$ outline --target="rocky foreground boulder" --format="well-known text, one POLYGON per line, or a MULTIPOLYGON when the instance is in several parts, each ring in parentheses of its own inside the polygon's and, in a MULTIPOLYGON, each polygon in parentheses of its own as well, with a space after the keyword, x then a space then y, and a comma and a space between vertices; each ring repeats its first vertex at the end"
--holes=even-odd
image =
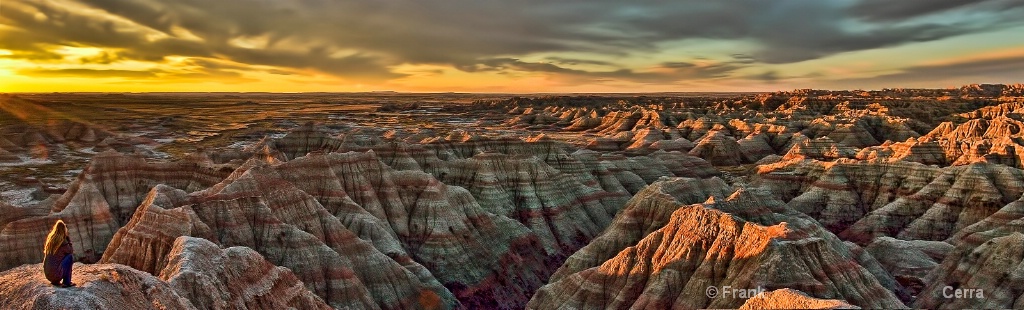
POLYGON ((0 272, 0 307, 7 309, 174 309, 197 309, 190 301, 177 293, 171 286, 152 275, 123 265, 111 264, 75 264, 72 276, 78 287, 64 288, 52 286, 42 274, 42 264, 31 264, 0 272))
POLYGON ((26 265, 0 273, 0 295, 4 298, 0 304, 4 309, 235 309, 243 308, 280 309, 286 308, 309 309, 330 309, 324 301, 308 290, 289 269, 272 265, 252 249, 243 247, 221 248, 206 239, 180 237, 173 241, 173 248, 166 258, 170 263, 156 276, 121 264, 75 264, 72 276, 77 287, 63 288, 50 285, 41 272, 41 264, 26 265))

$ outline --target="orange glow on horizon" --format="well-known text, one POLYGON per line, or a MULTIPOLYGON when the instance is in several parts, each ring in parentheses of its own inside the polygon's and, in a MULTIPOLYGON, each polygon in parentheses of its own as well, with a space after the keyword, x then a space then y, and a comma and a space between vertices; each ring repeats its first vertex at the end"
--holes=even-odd
MULTIPOLYGON (((159 61, 117 60, 105 59, 121 50, 89 47, 52 46, 49 51, 61 55, 62 59, 19 59, 17 53, 0 49, 0 92, 322 92, 354 92, 377 91, 424 92, 535 93, 561 93, 719 91, 773 91, 808 87, 802 83, 815 82, 816 77, 789 77, 780 81, 759 81, 736 78, 700 78, 674 83, 651 83, 563 74, 556 72, 496 71, 465 71, 448 66, 404 64, 388 67, 390 71, 403 75, 397 78, 375 82, 350 79, 309 69, 249 65, 221 59, 171 56, 159 61)), ((1024 57, 1024 48, 1014 47, 924 60, 917 64, 938 66, 974 61, 1024 57)), ((857 60, 823 68, 819 71, 830 76, 862 77, 893 72, 893 69, 879 69, 871 61, 857 60)), ((659 65, 652 65, 635 72, 639 74, 671 75, 675 69, 659 65)), ((695 60, 692 68, 710 68, 724 63, 713 60, 695 60)), ((266 44, 261 37, 238 43, 253 48, 266 44)), ((753 74, 765 71, 739 70, 753 74)))

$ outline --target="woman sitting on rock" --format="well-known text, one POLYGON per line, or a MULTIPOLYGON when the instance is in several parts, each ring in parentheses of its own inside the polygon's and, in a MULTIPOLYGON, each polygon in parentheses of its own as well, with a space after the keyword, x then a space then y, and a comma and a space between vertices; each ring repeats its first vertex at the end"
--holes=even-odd
POLYGON ((44 247, 44 252, 43 271, 46 278, 55 286, 69 287, 76 286, 71 281, 72 266, 74 262, 73 247, 69 237, 66 225, 62 220, 58 220, 54 225, 47 237, 44 247), (63 284, 60 283, 63 279, 63 284))

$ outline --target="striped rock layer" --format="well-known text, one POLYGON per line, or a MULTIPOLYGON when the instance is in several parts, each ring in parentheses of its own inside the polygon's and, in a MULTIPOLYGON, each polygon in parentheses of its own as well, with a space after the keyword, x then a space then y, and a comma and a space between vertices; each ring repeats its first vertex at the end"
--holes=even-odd
POLYGON ((818 220, 827 228, 847 240, 866 245, 877 237, 886 236, 909 240, 924 240, 941 241, 951 237, 959 231, 986 218, 1024 193, 1024 171, 1002 165, 981 163, 941 168, 914 163, 842 160, 831 162, 808 160, 795 160, 760 166, 757 182, 775 193, 791 207, 818 220))
MULTIPOLYGON (((528 139, 485 139, 458 135, 425 144, 385 143, 342 138, 336 150, 363 149, 359 152, 325 153, 334 137, 317 140, 300 130, 293 135, 306 136, 301 143, 265 141, 259 152, 249 152, 251 160, 216 164, 204 155, 173 163, 147 163, 139 157, 101 153, 49 211, 11 216, 0 239, 17 250, 2 257, 12 266, 40 260, 42 239, 51 223, 59 218, 68 222, 79 257, 103 263, 119 263, 159 276, 176 258, 174 241, 183 236, 206 239, 221 247, 249 247, 273 265, 289 268, 306 289, 332 307, 387 308, 522 308, 565 259, 601 233, 625 202, 649 183, 666 176, 710 176, 718 172, 705 161, 685 154, 660 151, 635 158, 574 151, 564 145, 541 137, 528 139)), ((236 298, 234 303, 261 302, 236 298)))
MULTIPOLYGON (((608 241, 602 251, 590 251, 591 260, 578 260, 572 270, 560 271, 551 283, 541 288, 530 302, 528 308, 544 309, 558 307, 623 309, 634 308, 738 308, 750 297, 731 294, 718 296, 706 293, 709 287, 724 288, 762 288, 769 291, 786 288, 798 290, 814 298, 843 300, 857 306, 876 308, 896 308, 904 306, 893 293, 894 281, 871 259, 862 257, 812 219, 761 193, 740 189, 724 198, 710 198, 707 202, 687 205, 681 203, 667 204, 662 201, 673 200, 670 194, 644 196, 655 201, 645 203, 634 198, 636 208, 668 209, 620 213, 612 227, 628 227, 639 220, 646 233, 634 243, 608 241), (637 219, 636 215, 649 215, 651 220, 637 219), (609 252, 616 254, 605 259, 601 254, 609 252)), ((636 238, 626 235, 615 239, 626 241, 636 238)), ((691 183, 695 181, 676 180, 675 183, 691 183)), ((603 237, 616 231, 611 228, 603 237)))
POLYGON ((1024 277, 1020 271, 1024 266, 1024 211, 1024 200, 1017 200, 1002 207, 998 211, 981 221, 965 228, 949 239, 955 247, 937 267, 923 280, 927 285, 912 306, 924 308, 1020 308, 1024 305, 1024 295, 1018 288, 1024 285, 1024 277))
POLYGON ((85 262, 95 262, 102 255, 115 232, 127 223, 152 187, 162 185, 189 191, 195 191, 217 183, 231 172, 231 167, 209 163, 184 161, 168 163, 149 163, 139 156, 119 154, 115 152, 105 152, 96 156, 86 169, 69 186, 68 190, 54 202, 49 212, 34 211, 33 216, 16 216, 17 220, 6 222, 0 231, 0 243, 6 251, 0 256, 0 269, 7 269, 23 264, 40 262, 43 258, 41 248, 50 227, 58 220, 62 220, 68 225, 76 256, 85 262))

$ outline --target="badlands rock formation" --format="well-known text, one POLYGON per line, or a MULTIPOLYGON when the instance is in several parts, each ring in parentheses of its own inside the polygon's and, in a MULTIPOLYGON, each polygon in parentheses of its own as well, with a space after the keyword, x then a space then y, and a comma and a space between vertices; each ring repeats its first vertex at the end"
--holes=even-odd
POLYGON ((118 232, 101 262, 123 263, 141 270, 155 272, 164 268, 166 263, 159 258, 170 252, 171 241, 180 236, 194 236, 213 241, 223 246, 245 246, 257 251, 274 264, 300 271, 298 275, 308 288, 334 307, 406 308, 416 304, 422 299, 453 304, 456 300, 423 267, 398 253, 393 258, 385 255, 344 227, 342 223, 311 196, 280 179, 257 162, 250 162, 250 167, 243 167, 223 182, 187 198, 173 189, 155 188, 130 223, 118 232), (185 201, 175 201, 176 196, 185 201))
POLYGON ((97 124, 66 119, 47 121, 39 121, 30 119, 10 124, 0 123, 0 163, 19 163, 28 160, 52 160, 56 157, 60 158, 65 150, 75 150, 88 153, 113 150, 126 153, 144 153, 152 155, 148 148, 157 144, 154 140, 141 137, 118 134, 107 129, 97 124))
POLYGON ((213 164, 207 157, 193 157, 191 162, 152 164, 135 157, 106 153, 99 155, 65 195, 56 201, 51 214, 39 213, 22 221, 23 230, 4 230, 11 244, 21 239, 21 255, 7 255, 11 265, 38 260, 45 228, 58 218, 65 219, 73 231, 89 232, 73 240, 89 262, 98 259, 89 253, 102 253, 101 263, 120 263, 158 276, 174 259, 174 240, 184 236, 204 238, 220 246, 243 246, 253 249, 275 265, 301 271, 295 274, 308 290, 333 307, 407 308, 428 305, 443 307, 522 307, 565 258, 602 232, 631 194, 661 176, 708 176, 717 172, 699 158, 663 152, 637 158, 606 158, 585 152, 570 154, 552 140, 493 140, 459 137, 422 146, 383 143, 358 145, 367 151, 325 154, 320 140, 308 140, 317 147, 291 141, 291 133, 280 140, 289 142, 268 141, 271 151, 285 155, 269 158, 257 153, 245 163, 213 164), (314 151, 290 160, 288 152, 277 151, 281 145, 314 151), (383 162, 388 161, 409 170, 394 170, 383 162), (36 234, 34 241, 23 236, 30 231, 36 234), (78 208, 95 212, 70 213, 78 208), (378 158, 376 148, 387 157, 378 158))
POLYGON ((55 100, 54 94, 0 95, 9 108, 0 112, 0 175, 0 218, 0 308, 111 307, 190 309, 280 308, 438 309, 663 308, 1021 308, 1021 246, 1024 242, 1024 110, 1024 85, 969 85, 961 88, 860 91, 800 90, 760 94, 635 96, 357 95, 341 100, 330 94, 246 94, 240 98, 198 94, 184 99, 158 94, 124 95, 118 102, 154 102, 146 105, 102 106, 111 96, 83 94, 55 100), (48 229, 59 219, 68 223, 75 248, 77 289, 53 288, 41 279, 42 244, 48 229), (89 118, 97 108, 123 118, 140 113, 168 114, 152 119, 89 118), (50 111, 59 104, 69 112, 11 115, 9 111, 50 111), (166 102, 207 109, 200 118, 166 102))
POLYGON ((809 160, 793 160, 760 167, 758 183, 769 188, 796 210, 814 217, 827 228, 848 240, 864 245, 881 236, 888 236, 908 240, 945 240, 966 227, 982 220, 991 215, 1004 205, 1017 199, 1024 191, 1024 171, 1002 165, 980 163, 942 168, 907 162, 883 162, 840 160, 829 162, 809 160))
POLYGON ((283 308, 309 309, 328 308, 324 301, 305 288, 301 281, 287 268, 276 266, 267 261, 258 252, 246 247, 234 247, 222 249, 212 242, 204 239, 185 237, 178 237, 174 242, 171 250, 167 256, 167 264, 160 272, 158 277, 169 284, 172 289, 198 309, 283 308))
POLYGON ((1024 200, 1015 200, 987 218, 962 230, 949 239, 956 247, 947 254, 945 260, 923 279, 926 286, 918 300, 914 303, 914 307, 947 308, 1019 308, 1024 306, 1024 295, 1014 287, 1019 287, 1023 279, 1019 272, 1024 261, 1021 247, 1024 241, 1024 200))
MULTIPOLYGON (((608 232, 603 235, 616 239, 603 247, 577 252, 582 258, 571 269, 560 270, 550 283, 539 290, 527 307, 534 308, 572 307, 579 308, 620 308, 643 307, 668 308, 737 308, 743 305, 748 296, 726 292, 720 296, 709 289, 749 288, 771 290, 793 288, 817 298, 838 298, 859 306, 874 308, 891 308, 904 306, 892 291, 892 279, 882 271, 865 268, 854 253, 839 238, 823 229, 812 219, 760 193, 741 188, 724 198, 709 198, 707 202, 687 205, 683 202, 663 203, 674 196, 664 192, 665 187, 654 184, 655 194, 634 197, 635 211, 624 210, 608 232), (615 228, 625 228, 639 221, 639 231, 642 236, 639 240, 615 228), (651 216, 649 220, 634 218, 631 214, 651 216)), ((869 261, 869 268, 877 268, 877 262, 869 261)), ((694 182, 684 179, 667 182, 694 182)))
POLYGON ((201 162, 148 163, 139 155, 124 155, 112 151, 98 154, 89 165, 69 186, 67 191, 55 201, 47 214, 37 210, 31 211, 36 216, 18 216, 16 220, 8 222, 0 233, 0 242, 6 251, 0 258, 0 267, 5 268, 42 261, 41 245, 44 241, 50 226, 59 219, 65 221, 72 232, 70 237, 75 246, 75 256, 86 262, 95 262, 103 254, 115 232, 127 223, 152 187, 159 185, 194 191, 216 183, 230 172, 232 168, 201 162))

